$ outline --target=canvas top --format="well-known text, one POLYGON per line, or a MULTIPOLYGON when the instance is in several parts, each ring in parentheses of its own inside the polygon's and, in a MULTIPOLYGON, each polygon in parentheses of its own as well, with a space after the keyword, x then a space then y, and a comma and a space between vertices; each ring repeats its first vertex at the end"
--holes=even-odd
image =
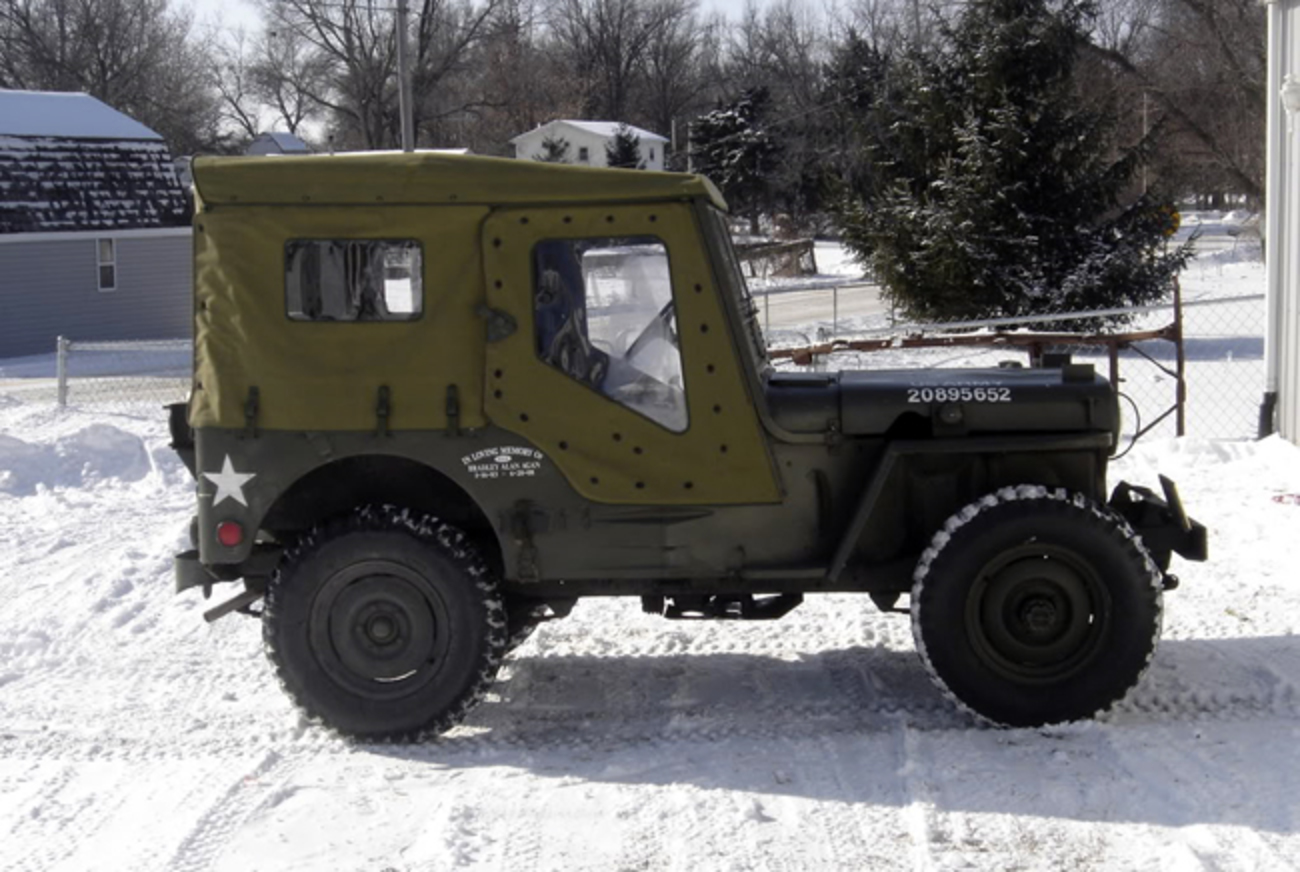
POLYGON ((704 199, 725 210, 725 202, 715 186, 702 176, 690 174, 583 167, 523 160, 423 152, 357 153, 330 155, 263 157, 204 157, 194 161, 195 185, 205 205, 390 205, 395 204, 498 205, 673 201, 704 199))
POLYGON ((151 129, 85 93, 76 93, 0 90, 0 135, 24 137, 75 138, 81 139, 161 141, 162 137, 151 129))

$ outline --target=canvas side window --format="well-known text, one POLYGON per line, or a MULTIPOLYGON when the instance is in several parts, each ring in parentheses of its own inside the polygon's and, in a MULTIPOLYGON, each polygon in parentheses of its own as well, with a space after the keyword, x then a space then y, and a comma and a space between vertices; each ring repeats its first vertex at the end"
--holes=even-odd
POLYGON ((116 290, 116 251, 115 240, 108 238, 97 239, 98 290, 102 292, 116 290))
POLYGON ((687 429, 688 414, 667 247, 656 237, 629 238, 542 240, 534 247, 534 289, 537 355, 546 363, 675 433, 687 429))
POLYGON ((361 322, 416 320, 423 309, 422 250, 419 242, 412 240, 334 240, 290 240, 285 246, 285 280, 286 308, 289 319, 300 321, 361 322))
POLYGON ((589 160, 589 151, 588 147, 579 147, 579 153, 578 158, 580 162, 587 163, 589 160))

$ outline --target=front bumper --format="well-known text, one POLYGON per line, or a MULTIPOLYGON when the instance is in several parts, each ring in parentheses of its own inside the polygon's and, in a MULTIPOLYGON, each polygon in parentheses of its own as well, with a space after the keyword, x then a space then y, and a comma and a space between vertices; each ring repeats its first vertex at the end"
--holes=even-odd
POLYGON ((1208 557, 1207 531, 1204 526, 1187 516, 1174 483, 1164 476, 1160 476, 1163 498, 1147 488, 1122 482, 1117 485, 1110 499, 1110 507, 1124 517, 1142 539, 1144 544, 1162 571, 1167 571, 1172 552, 1190 561, 1205 561, 1208 557))

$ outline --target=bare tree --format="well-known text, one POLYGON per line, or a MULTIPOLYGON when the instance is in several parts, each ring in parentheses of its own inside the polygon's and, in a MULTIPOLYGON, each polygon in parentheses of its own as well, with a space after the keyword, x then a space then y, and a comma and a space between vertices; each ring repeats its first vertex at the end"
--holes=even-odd
POLYGON ((1161 26, 1161 10, 1164 0, 1101 0, 1097 5, 1097 11, 1091 36, 1092 42, 1100 47, 1117 52, 1135 61, 1149 59, 1157 35, 1161 26))
POLYGON ((1196 188, 1198 193, 1237 192, 1261 202, 1263 197, 1263 138, 1267 62, 1264 7, 1251 0, 1159 0, 1150 27, 1151 41, 1137 45, 1094 38, 1090 50, 1136 83, 1168 119, 1174 136, 1162 157, 1165 175, 1184 186, 1196 188))
MULTIPOLYGON (((400 121, 397 109, 395 6, 373 0, 262 0, 269 27, 286 40, 291 35, 299 43, 284 43, 296 75, 275 78, 284 85, 284 105, 291 108, 288 117, 302 121, 304 104, 288 101, 300 94, 329 113, 340 143, 369 149, 395 146, 400 138, 400 121)), ((475 104, 478 99, 455 87, 454 78, 465 73, 473 50, 487 32, 487 24, 500 0, 422 0, 414 17, 413 90, 416 98, 413 114, 418 140, 422 132, 437 137, 436 123, 475 104)))
POLYGON ((718 96, 716 76, 713 72, 720 46, 723 23, 719 17, 701 23, 692 11, 668 21, 654 34, 647 47, 637 99, 638 110, 631 117, 639 116, 651 129, 666 135, 671 131, 675 119, 704 111, 710 102, 718 96))
POLYGON ((475 70, 483 61, 481 47, 491 33, 494 20, 503 0, 484 0, 478 7, 468 0, 424 0, 417 20, 413 80, 413 90, 416 96, 415 119, 417 131, 423 129, 433 142, 461 144, 465 139, 467 123, 488 105, 476 81, 475 70))
POLYGON ((875 52, 885 53, 903 44, 911 27, 903 0, 857 0, 841 15, 836 23, 840 30, 852 32, 854 36, 875 52))
POLYGON ((225 39, 220 32, 212 32, 209 58, 213 86, 220 98, 221 116, 246 141, 271 128, 297 134, 305 121, 319 115, 323 111, 312 95, 324 92, 328 79, 328 66, 296 31, 263 29, 251 36, 241 28, 225 39))
POLYGON ((192 35, 189 16, 172 10, 166 0, 0 0, 0 87, 38 90, 85 91, 163 134, 177 154, 217 148, 223 145, 207 65, 192 35))
POLYGON ((236 128, 242 138, 251 139, 263 131, 262 110, 255 69, 255 60, 251 57, 250 40, 246 31, 240 29, 229 39, 223 40, 214 32, 210 57, 211 81, 220 99, 220 113, 223 120, 236 128))
POLYGON ((589 117, 622 120, 628 116, 634 87, 653 43, 661 38, 664 30, 689 17, 694 10, 694 0, 560 0, 554 7, 551 22, 552 32, 583 86, 585 114, 589 117))
POLYGON ((395 49, 392 14, 366 0, 266 0, 264 7, 268 28, 278 32, 290 32, 303 40, 328 72, 316 89, 306 94, 311 101, 331 112, 342 139, 363 148, 374 148, 393 145, 397 99, 393 78, 395 67, 395 49))
POLYGON ((511 138, 557 117, 577 117, 582 111, 581 89, 564 59, 564 53, 549 34, 537 0, 503 0, 476 57, 473 86, 481 96, 481 105, 474 111, 474 122, 463 143, 483 153, 507 153, 506 142, 511 138))
POLYGON ((274 124, 296 135, 305 121, 319 116, 322 107, 311 96, 323 91, 327 83, 328 65, 321 56, 311 51, 309 43, 297 32, 290 30, 264 30, 257 43, 255 59, 252 67, 253 91, 257 98, 273 112, 274 124))

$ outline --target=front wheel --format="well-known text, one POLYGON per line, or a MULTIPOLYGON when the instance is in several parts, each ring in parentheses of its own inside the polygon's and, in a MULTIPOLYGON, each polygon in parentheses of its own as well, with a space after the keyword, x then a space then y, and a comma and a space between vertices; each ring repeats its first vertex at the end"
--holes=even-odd
POLYGON ((1004 489, 972 503, 948 519, 917 565, 911 597, 912 625, 917 648, 934 681, 970 711, 997 724, 1026 727, 1086 719, 1110 707, 1136 685, 1152 657, 1160 630, 1162 577, 1144 546, 1122 518, 1082 495, 1032 486, 1004 489))
POLYGON ((506 645, 506 618, 496 583, 481 555, 462 532, 435 519, 391 508, 366 508, 314 530, 287 557, 268 590, 263 618, 264 647, 290 697, 310 716, 319 718, 341 733, 363 738, 405 740, 449 729, 480 698, 494 678, 506 645))

